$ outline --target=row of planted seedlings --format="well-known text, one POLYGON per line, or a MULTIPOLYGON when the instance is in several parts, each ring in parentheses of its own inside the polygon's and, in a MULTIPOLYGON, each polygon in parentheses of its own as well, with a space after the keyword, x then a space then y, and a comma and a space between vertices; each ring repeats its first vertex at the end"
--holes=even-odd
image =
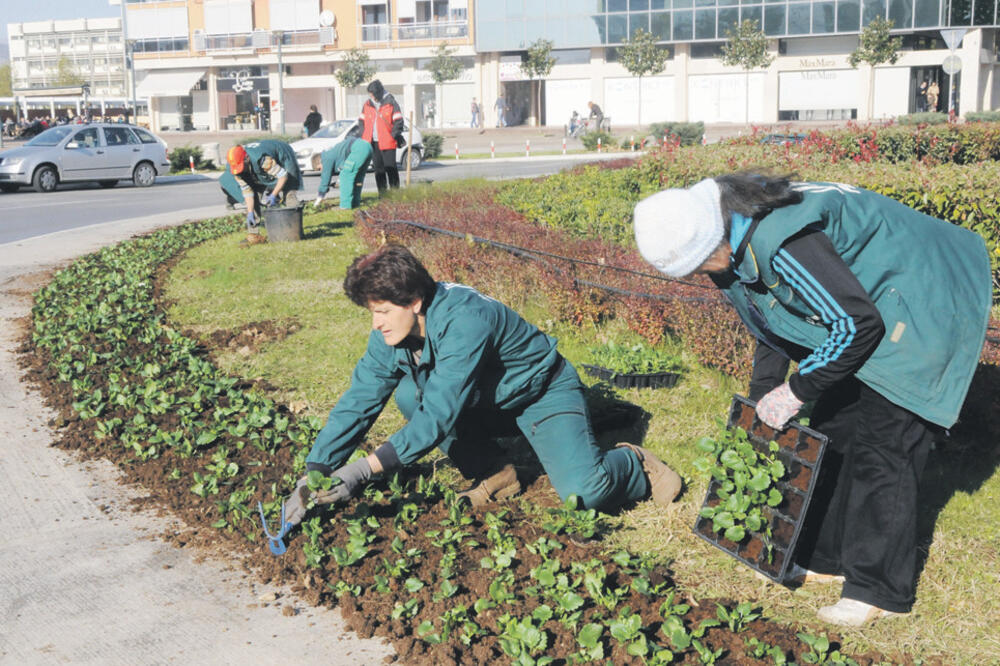
POLYGON ((215 220, 158 232, 91 254, 56 274, 51 284, 37 293, 30 348, 36 351, 34 377, 55 382, 52 403, 65 406, 64 444, 113 460, 198 530, 240 545, 265 578, 293 584, 310 602, 340 603, 354 629, 391 638, 401 657, 447 664, 505 658, 517 664, 611 660, 615 663, 713 662, 738 655, 778 664, 788 660, 845 662, 824 637, 796 636, 791 629, 769 627, 772 643, 738 635, 749 626, 763 622, 750 604, 705 604, 697 607, 677 592, 669 572, 647 557, 603 552, 598 538, 603 518, 593 510, 577 510, 572 501, 561 507, 537 509, 518 504, 474 514, 455 501, 454 491, 429 477, 388 479, 345 508, 315 514, 304 522, 287 556, 272 559, 266 552, 251 508, 262 499, 270 518, 276 518, 282 497, 291 489, 320 423, 316 418, 297 418, 241 381, 221 374, 199 344, 171 328, 154 297, 156 274, 163 264, 193 245, 239 228, 230 220, 215 220))

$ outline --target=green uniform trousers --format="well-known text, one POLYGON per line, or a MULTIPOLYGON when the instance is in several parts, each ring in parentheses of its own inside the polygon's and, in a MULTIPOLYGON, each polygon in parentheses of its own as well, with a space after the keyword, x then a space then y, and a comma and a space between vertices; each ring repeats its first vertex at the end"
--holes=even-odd
MULTIPOLYGON (((470 406, 460 416, 453 432, 439 447, 466 478, 477 478, 496 470, 501 452, 492 437, 515 434, 515 428, 526 437, 559 496, 564 500, 571 494, 576 494, 584 507, 612 510, 629 501, 641 499, 649 492, 648 482, 639 460, 631 450, 620 448, 604 451, 598 448, 590 424, 581 382, 573 366, 563 361, 543 394, 535 401, 521 410, 508 411, 470 406)), ((408 374, 400 382, 395 391, 395 400, 405 418, 409 421, 422 397, 416 384, 408 374)))

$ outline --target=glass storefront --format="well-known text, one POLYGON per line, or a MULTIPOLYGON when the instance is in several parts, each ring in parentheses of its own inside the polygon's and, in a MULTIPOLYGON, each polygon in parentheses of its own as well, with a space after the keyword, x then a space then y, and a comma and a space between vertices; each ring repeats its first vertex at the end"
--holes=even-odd
POLYGON ((876 17, 891 19, 896 30, 951 27, 997 26, 999 0, 625 0, 589 0, 585 2, 562 0, 509 0, 479 3, 476 15, 476 49, 481 52, 515 50, 540 38, 552 40, 556 49, 620 44, 640 28, 657 36, 659 41, 707 41, 725 39, 727 32, 746 19, 756 20, 767 35, 775 37, 856 33, 876 17))

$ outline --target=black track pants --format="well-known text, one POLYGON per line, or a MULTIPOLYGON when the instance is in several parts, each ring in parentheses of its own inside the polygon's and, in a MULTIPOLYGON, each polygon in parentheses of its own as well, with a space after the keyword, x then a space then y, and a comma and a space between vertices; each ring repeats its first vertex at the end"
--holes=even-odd
POLYGON ((396 148, 380 150, 377 142, 372 142, 373 154, 372 162, 374 169, 377 188, 380 193, 384 192, 388 187, 395 188, 399 188, 400 185, 398 169, 396 163, 396 148))
POLYGON ((818 400, 811 419, 812 426, 831 437, 797 550, 796 560, 813 571, 846 576, 842 597, 855 599, 895 612, 909 612, 915 599, 917 558, 916 542, 918 485, 933 438, 933 426, 907 410, 897 406, 854 378, 839 382, 818 400))

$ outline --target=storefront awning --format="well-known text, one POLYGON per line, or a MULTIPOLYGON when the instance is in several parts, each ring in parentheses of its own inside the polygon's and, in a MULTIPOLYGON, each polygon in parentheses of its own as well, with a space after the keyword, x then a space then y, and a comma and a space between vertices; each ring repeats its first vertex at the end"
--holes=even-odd
POLYGON ((191 89, 205 74, 205 70, 162 70, 160 71, 150 71, 138 85, 136 91, 137 97, 159 97, 186 96, 190 94, 191 89))

